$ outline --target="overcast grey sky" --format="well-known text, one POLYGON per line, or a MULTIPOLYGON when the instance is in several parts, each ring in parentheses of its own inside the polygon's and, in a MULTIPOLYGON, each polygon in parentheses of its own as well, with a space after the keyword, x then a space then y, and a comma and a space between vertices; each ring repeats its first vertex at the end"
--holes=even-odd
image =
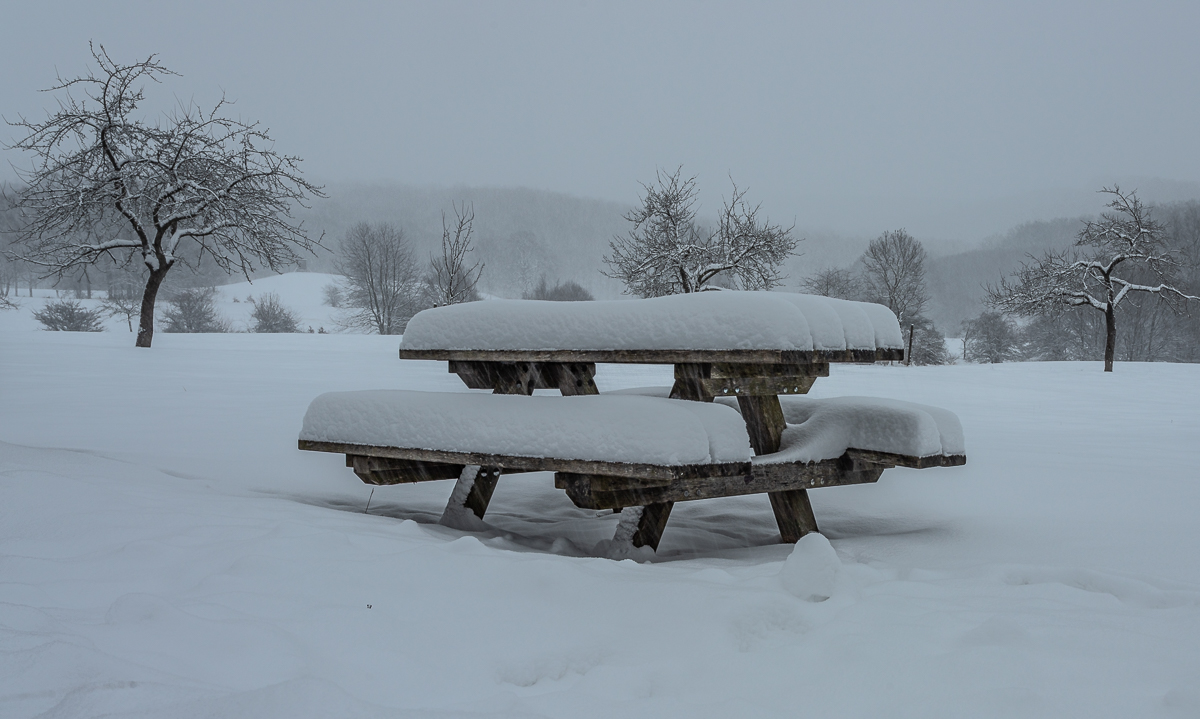
POLYGON ((1014 218, 1100 208, 1090 191, 1115 180, 1186 196, 1200 180, 1200 45, 1200 2, 674 3, 634 2, 487 3, 107 2, 10 2, 0 14, 6 29, 0 48, 0 113, 41 117, 52 99, 36 91, 86 68, 88 40, 102 42, 116 59, 133 61, 153 52, 181 76, 152 91, 209 105, 224 91, 241 116, 269 126, 280 150, 304 157, 306 173, 317 182, 389 180, 410 183, 525 186, 632 203, 657 168, 681 165, 700 176, 705 206, 714 210, 732 177, 776 220, 863 234, 903 225, 918 233, 982 236, 1008 220, 984 218, 1008 206, 1014 218))

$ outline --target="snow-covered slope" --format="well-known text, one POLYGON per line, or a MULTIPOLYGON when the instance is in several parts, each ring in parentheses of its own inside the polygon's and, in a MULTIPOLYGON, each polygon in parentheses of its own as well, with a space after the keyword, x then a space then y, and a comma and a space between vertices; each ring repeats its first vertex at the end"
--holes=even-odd
MULTIPOLYGON (((277 294, 283 307, 297 314, 301 331, 324 329, 328 332, 335 332, 337 310, 323 303, 325 286, 338 280, 340 276, 324 273, 293 272, 280 275, 269 275, 250 282, 243 281, 217 287, 215 303, 219 316, 228 321, 233 332, 247 332, 254 325, 251 315, 255 306, 249 301, 270 293, 277 294)), ((11 297, 19 306, 18 310, 0 311, 0 331, 41 329, 41 325, 32 316, 33 312, 42 308, 46 302, 58 299, 59 294, 65 299, 75 299, 71 293, 58 293, 51 289, 35 289, 32 299, 25 294, 11 297)), ((105 317, 104 324, 106 331, 129 333, 131 328, 124 317, 105 317)), ((91 299, 79 299, 80 304, 89 309, 100 309, 104 292, 96 291, 91 299)), ((164 297, 160 295, 157 314, 161 317, 164 297)), ((132 330, 137 328, 137 318, 132 321, 132 330)), ((157 323, 156 328, 161 331, 162 325, 157 323)))
MULTIPOLYGON (((42 332, 6 323, 0 333, 0 717, 46 717, 762 717, 1139 717, 1200 715, 1200 488, 1195 471, 1200 366, 1121 364, 1108 376, 1095 364, 1036 364, 926 368, 835 366, 812 394, 881 396, 945 407, 959 414, 970 441, 970 464, 946 470, 887 470, 879 484, 814 490, 810 495, 828 542, 780 545, 765 496, 677 504, 654 562, 611 561, 587 556, 615 530, 616 514, 576 509, 546 474, 501 478, 482 533, 466 533, 437 525, 452 482, 370 489, 337 456, 296 451, 295 439, 309 401, 323 392, 379 388, 462 391, 444 364, 396 360, 397 338, 351 335, 159 335, 152 350, 134 349, 126 332, 89 335, 42 332)), ((600 389, 670 384, 671 367, 600 367, 600 389)))

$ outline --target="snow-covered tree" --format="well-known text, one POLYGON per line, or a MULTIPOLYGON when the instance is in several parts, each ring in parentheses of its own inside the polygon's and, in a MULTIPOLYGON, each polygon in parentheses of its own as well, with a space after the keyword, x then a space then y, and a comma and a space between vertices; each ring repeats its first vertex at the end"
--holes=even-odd
POLYGON ((745 201, 745 192, 734 184, 731 196, 724 204, 715 230, 705 230, 697 222, 696 177, 683 177, 681 167, 671 174, 657 173, 656 184, 644 186, 642 205, 624 216, 634 226, 626 235, 617 237, 610 243, 612 254, 603 259, 611 269, 603 274, 625 283, 626 292, 643 297, 651 297, 716 289, 715 279, 724 278, 740 289, 752 290, 769 289, 781 283, 780 266, 794 251, 798 241, 792 237, 792 227, 784 228, 759 217, 760 206, 749 206, 745 201))
POLYGON ((75 79, 60 79, 49 91, 59 92, 57 111, 39 123, 22 118, 13 124, 28 133, 12 147, 34 155, 33 169, 20 173, 27 186, 18 198, 28 220, 21 232, 21 258, 58 277, 104 258, 142 262, 149 270, 143 294, 136 346, 149 347, 153 338, 155 301, 163 281, 176 262, 195 263, 207 254, 222 270, 250 275, 260 265, 275 270, 298 261, 297 248, 310 251, 317 245, 289 215, 292 206, 323 193, 300 176, 298 158, 277 153, 264 128, 224 116, 227 103, 223 98, 209 112, 184 104, 153 123, 139 116, 144 84, 174 74, 153 57, 129 64, 117 62, 101 47, 91 49, 97 68, 75 79))
POLYGON ((1003 278, 998 286, 988 288, 988 301, 993 307, 1004 312, 1027 316, 1053 315, 1068 307, 1089 307, 1103 314, 1105 321, 1104 371, 1112 372, 1117 341, 1116 319, 1118 307, 1134 293, 1149 293, 1168 303, 1200 299, 1170 285, 1172 273, 1179 265, 1164 241, 1165 228, 1152 218, 1150 209, 1143 205, 1134 192, 1125 193, 1115 186, 1100 191, 1110 196, 1106 211, 1098 220, 1086 222, 1073 248, 1062 252, 1048 252, 1040 259, 1026 264, 1010 278, 1003 278), (1138 274, 1151 276, 1151 282, 1133 280, 1138 274))

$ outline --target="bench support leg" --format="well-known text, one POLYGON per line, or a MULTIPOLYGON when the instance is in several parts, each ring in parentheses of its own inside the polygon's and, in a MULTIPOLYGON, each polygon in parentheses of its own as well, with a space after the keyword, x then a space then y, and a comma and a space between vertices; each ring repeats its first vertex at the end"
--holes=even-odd
POLYGON ((794 543, 807 533, 819 531, 806 489, 793 490, 767 493, 784 543, 794 543))
POLYGON ((501 470, 494 467, 480 467, 471 488, 463 502, 463 506, 471 510, 479 519, 483 519, 490 501, 497 485, 501 470))
POLYGON ((641 507, 624 508, 614 539, 617 543, 627 539, 634 547, 648 546, 656 552, 659 544, 674 502, 652 503, 641 507))
POLYGON ((469 466, 464 469, 455 486, 443 517, 451 516, 456 509, 463 508, 471 510, 478 518, 482 520, 486 512, 488 505, 496 487, 501 469, 493 467, 473 467, 469 466))

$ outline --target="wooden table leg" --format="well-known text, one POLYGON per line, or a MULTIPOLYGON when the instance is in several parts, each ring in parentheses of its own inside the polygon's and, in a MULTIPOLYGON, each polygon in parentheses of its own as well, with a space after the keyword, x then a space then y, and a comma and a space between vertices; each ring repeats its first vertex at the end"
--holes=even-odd
POLYGON ((622 516, 614 536, 616 542, 628 541, 635 547, 647 546, 656 551, 658 547, 674 502, 651 503, 642 507, 630 507, 622 510, 622 516), (630 526, 635 521, 635 526, 630 526))
POLYGON ((482 520, 486 512, 488 505, 496 487, 500 474, 500 468, 481 467, 478 471, 466 496, 462 502, 462 506, 472 511, 478 518, 482 520))
MULTIPOLYGON (((760 396, 739 396, 738 401, 747 429, 751 443, 757 455, 771 454, 779 450, 782 433, 787 424, 777 395, 760 396)), ((803 489, 778 492, 769 492, 768 496, 784 543, 794 543, 807 533, 819 531, 807 492, 803 489)))
POLYGON ((775 492, 769 492, 768 496, 784 543, 794 543, 807 533, 819 531, 806 489, 798 489, 789 491, 775 492))
MULTIPOLYGON (((479 387, 481 383, 492 383, 493 394, 532 395, 542 368, 536 363, 466 363, 452 363, 452 368, 469 387, 479 387)), ((481 467, 473 480, 460 475, 447 506, 448 512, 455 503, 461 502, 460 506, 470 509, 479 519, 483 519, 502 471, 500 467, 481 467), (470 487, 465 484, 471 482, 470 487)))

